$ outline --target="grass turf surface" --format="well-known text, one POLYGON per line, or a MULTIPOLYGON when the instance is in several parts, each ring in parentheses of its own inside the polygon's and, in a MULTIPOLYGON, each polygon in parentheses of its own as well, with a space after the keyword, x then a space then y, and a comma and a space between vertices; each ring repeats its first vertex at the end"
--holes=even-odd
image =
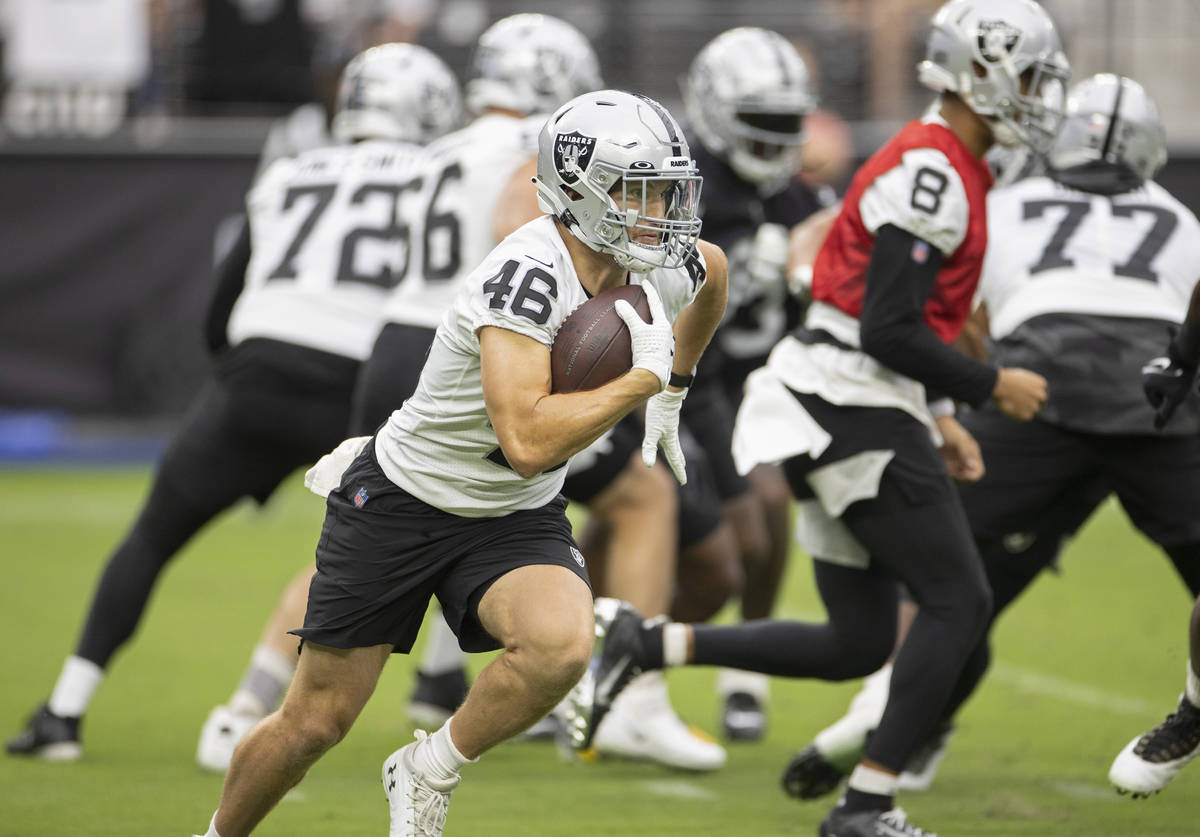
MULTIPOLYGON (((1105 782, 1110 760, 1130 738, 1163 718, 1182 690, 1190 602, 1165 559, 1131 527, 1121 510, 1108 504, 1097 514, 1066 552, 1063 577, 1045 577, 1004 616, 995 635, 996 666, 960 718, 959 732, 932 792, 901 797, 914 822, 948 837, 1195 835, 1200 829, 1200 766, 1188 769, 1161 795, 1139 803, 1118 797, 1105 782)), ((195 739, 210 707, 228 699, 281 585, 312 556, 323 506, 292 479, 265 510, 240 506, 206 529, 168 569, 134 641, 118 654, 83 726, 85 758, 76 764, 50 764, 0 757, 0 836, 187 835, 203 831, 219 797, 221 779, 194 766, 195 739)), ((636 763, 565 764, 549 744, 511 742, 468 769, 450 807, 446 835, 812 835, 833 799, 801 804, 782 795, 777 783, 788 757, 842 710, 858 685, 775 680, 770 725, 765 742, 731 746, 728 766, 715 774, 693 775, 636 763)), ((135 514, 148 478, 147 470, 9 470, 0 473, 0 532, 3 554, 0 734, 14 734, 35 705, 46 698, 81 625, 89 594, 107 554, 135 514)), ((403 708, 414 670, 409 658, 395 656, 356 727, 271 814, 255 834, 352 837, 387 833, 387 808, 379 781, 379 766, 390 752, 411 738, 403 708)), ((713 732, 718 708, 711 668, 673 671, 668 681, 681 716, 713 732)), ((822 618, 806 557, 794 557, 780 614, 802 618, 822 618)))

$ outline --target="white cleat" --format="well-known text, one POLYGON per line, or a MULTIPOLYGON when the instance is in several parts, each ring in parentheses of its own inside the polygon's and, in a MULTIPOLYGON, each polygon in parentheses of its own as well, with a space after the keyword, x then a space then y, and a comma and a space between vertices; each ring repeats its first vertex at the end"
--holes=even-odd
POLYGON ((450 795, 460 782, 458 774, 451 779, 441 779, 425 775, 417 769, 413 762, 413 752, 428 736, 424 730, 415 730, 415 741, 396 751, 384 761, 382 772, 382 782, 389 803, 390 813, 389 837, 440 837, 443 833, 450 795))
POLYGON ((1129 794, 1136 799, 1145 798, 1163 789, 1185 765, 1200 755, 1200 710, 1193 706, 1186 697, 1181 697, 1178 708, 1161 723, 1144 734, 1134 739, 1118 754, 1109 771, 1109 779, 1120 793, 1129 794))
POLYGON ((665 682, 660 672, 652 671, 638 676, 618 696, 597 729, 592 745, 597 754, 652 761, 671 767, 695 771, 712 771, 723 767, 727 759, 725 750, 710 737, 689 727, 678 717, 670 703, 665 682))
POLYGON ((260 719, 254 716, 235 714, 227 706, 219 705, 211 711, 202 729, 197 749, 196 760, 201 767, 214 772, 224 772, 228 770, 234 750, 238 744, 260 719))

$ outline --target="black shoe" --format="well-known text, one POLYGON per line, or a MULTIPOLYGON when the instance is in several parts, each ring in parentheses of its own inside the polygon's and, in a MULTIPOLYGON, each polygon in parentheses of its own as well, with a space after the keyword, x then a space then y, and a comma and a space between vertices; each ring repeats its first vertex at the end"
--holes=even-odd
POLYGON ((617 696, 633 678, 645 670, 641 637, 643 622, 641 615, 627 602, 610 598, 598 598, 595 603, 595 644, 588 670, 568 694, 562 706, 563 733, 572 749, 585 750, 590 746, 596 730, 617 696))
POLYGON ((735 741, 758 741, 764 736, 766 727, 766 715, 764 707, 758 697, 747 692, 730 692, 725 698, 723 705, 721 723, 724 735, 727 739, 735 741))
POLYGON ((1108 776, 1119 793, 1131 795, 1135 798, 1144 798, 1158 792, 1170 782, 1185 765, 1200 755, 1200 712, 1185 696, 1180 699, 1179 707, 1161 723, 1127 745, 1116 758, 1108 776))
POLYGON ((79 734, 81 718, 63 717, 50 712, 47 705, 42 704, 28 720, 25 730, 5 743, 8 754, 26 756, 51 761, 75 761, 83 755, 79 734))
POLYGON ((800 799, 809 800, 821 797, 837 789, 847 775, 838 767, 823 756, 814 744, 810 744, 794 756, 786 767, 781 780, 784 791, 790 796, 800 799))
POLYGON ((457 709, 465 700, 469 687, 465 670, 461 667, 436 675, 430 675, 418 670, 416 686, 407 706, 407 712, 411 720, 434 729, 439 728, 457 709))
POLYGON ((847 812, 840 806, 830 812, 820 826, 819 837, 938 837, 934 833, 926 831, 908 822, 902 809, 896 808, 886 811, 869 810, 865 811, 847 812))

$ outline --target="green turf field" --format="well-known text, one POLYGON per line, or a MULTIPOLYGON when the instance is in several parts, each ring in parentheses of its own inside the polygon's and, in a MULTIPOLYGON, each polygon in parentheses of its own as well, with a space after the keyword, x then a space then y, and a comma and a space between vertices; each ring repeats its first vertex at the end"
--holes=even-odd
MULTIPOLYGON (((1116 507, 1105 507, 1069 549, 1063 577, 1046 578, 1007 614, 997 633, 997 667, 961 717, 960 731, 933 791, 900 800, 915 822, 949 837, 969 835, 1119 837, 1200 834, 1200 764, 1189 769, 1163 794, 1141 803, 1119 798, 1105 783, 1110 760, 1131 736, 1163 718, 1182 690, 1190 602, 1164 559, 1139 536, 1116 507)), ((221 779, 197 769, 192 760, 199 728, 211 706, 228 698, 280 586, 312 555, 323 506, 293 481, 264 512, 240 507, 203 533, 165 576, 137 638, 115 661, 84 725, 85 759, 73 765, 40 764, 0 756, 0 836, 187 835, 204 830, 219 796, 221 779)), ((814 835, 828 804, 794 802, 778 790, 778 776, 789 755, 842 709, 857 685, 777 681, 773 688, 772 728, 763 744, 733 746, 726 769, 701 777, 636 763, 565 764, 549 744, 509 743, 467 770, 450 810, 446 835, 814 835)), ((148 474, 143 470, 7 470, 0 472, 0 541, 3 554, 0 734, 7 738, 51 688, 65 655, 71 649, 97 571, 138 505, 148 474)), ((389 820, 378 772, 384 757, 411 737, 403 708, 412 673, 407 659, 396 657, 355 729, 276 810, 256 833, 281 837, 380 837, 389 820)), ((694 669, 670 674, 674 701, 686 720, 713 731, 717 709, 712 670, 694 669)), ((798 556, 789 575, 784 614, 820 617, 807 560, 798 556)))

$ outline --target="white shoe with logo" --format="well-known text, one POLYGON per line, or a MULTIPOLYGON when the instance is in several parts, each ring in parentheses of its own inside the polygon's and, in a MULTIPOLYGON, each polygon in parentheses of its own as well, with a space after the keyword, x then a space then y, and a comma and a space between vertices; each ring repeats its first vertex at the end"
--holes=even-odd
POLYGON ((413 760, 414 751, 428 738, 426 731, 415 730, 415 741, 396 751, 385 760, 382 770, 382 782, 390 806, 390 820, 389 837, 440 837, 443 833, 450 794, 461 781, 457 774, 448 780, 427 775, 416 767, 413 760))
POLYGON ((653 761, 675 768, 698 771, 711 771, 721 768, 726 762, 726 751, 710 737, 685 725, 670 704, 666 684, 659 670, 638 675, 618 696, 596 731, 592 745, 598 754, 653 761))
POLYGON ((235 747, 240 741, 260 719, 253 716, 235 714, 227 706, 219 705, 211 711, 202 729, 197 749, 196 759, 198 764, 205 769, 222 773, 228 770, 235 747))

